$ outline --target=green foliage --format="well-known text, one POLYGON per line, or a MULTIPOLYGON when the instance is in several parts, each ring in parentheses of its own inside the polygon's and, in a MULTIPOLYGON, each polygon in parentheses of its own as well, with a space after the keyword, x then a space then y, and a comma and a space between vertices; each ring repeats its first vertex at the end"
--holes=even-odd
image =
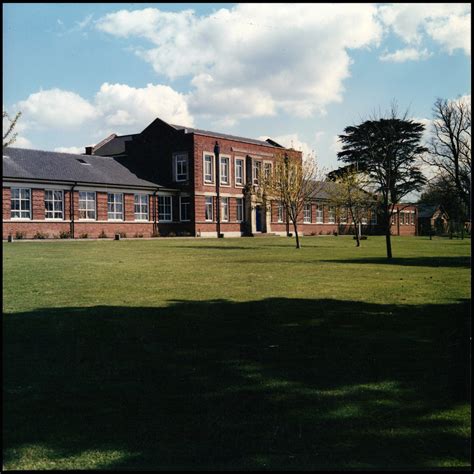
POLYGON ((46 239, 48 236, 49 235, 40 231, 38 231, 34 234, 33 239, 46 239))
POLYGON ((67 239, 71 238, 71 234, 70 231, 60 231, 59 236, 60 239, 67 239))

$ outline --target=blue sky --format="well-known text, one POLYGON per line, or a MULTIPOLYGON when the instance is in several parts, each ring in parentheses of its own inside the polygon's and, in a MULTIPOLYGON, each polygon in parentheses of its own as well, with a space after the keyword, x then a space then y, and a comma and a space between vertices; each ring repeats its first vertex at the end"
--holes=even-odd
POLYGON ((307 153, 314 151, 321 166, 329 170, 337 167, 337 137, 346 126, 356 124, 379 111, 386 112, 394 100, 402 113, 409 108, 409 116, 424 121, 429 128, 433 103, 438 97, 453 99, 460 96, 470 97, 470 4, 187 4, 46 4, 12 4, 3 4, 3 107, 11 114, 22 110, 17 146, 49 150, 82 151, 84 146, 94 144, 111 133, 138 133, 157 116, 170 122, 255 138, 269 137, 307 153))

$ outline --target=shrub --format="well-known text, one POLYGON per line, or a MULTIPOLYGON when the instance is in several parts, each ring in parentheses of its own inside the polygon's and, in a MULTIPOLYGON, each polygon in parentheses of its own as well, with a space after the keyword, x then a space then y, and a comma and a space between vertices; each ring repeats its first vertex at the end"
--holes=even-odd
POLYGON ((83 239, 87 239, 88 237, 88 233, 83 233, 81 234, 80 234, 79 238, 83 239))
POLYGON ((20 240, 25 238, 26 236, 25 232, 20 231, 16 231, 15 235, 15 239, 20 240))
POLYGON ((62 239, 66 239, 71 238, 71 233, 68 231, 61 231, 59 234, 59 238, 62 239))
POLYGON ((137 238, 143 238, 143 234, 139 233, 135 233, 134 237, 137 238))
POLYGON ((34 234, 33 239, 44 239, 48 237, 48 234, 43 233, 39 231, 38 231, 34 234))
POLYGON ((104 231, 103 229, 100 234, 99 233, 98 238, 107 238, 107 236, 105 232, 104 231))

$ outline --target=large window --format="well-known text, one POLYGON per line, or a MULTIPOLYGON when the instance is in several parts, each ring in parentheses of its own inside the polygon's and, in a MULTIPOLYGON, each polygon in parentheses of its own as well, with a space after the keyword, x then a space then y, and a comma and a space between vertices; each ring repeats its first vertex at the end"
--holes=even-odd
POLYGON ((253 161, 253 184, 258 185, 259 183, 259 179, 261 171, 262 162, 260 161, 253 161))
POLYGON ((402 225, 406 224, 405 223, 405 214, 403 211, 399 213, 400 223, 402 225))
POLYGON ((175 177, 176 181, 186 181, 188 178, 188 156, 186 153, 174 154, 175 162, 175 177))
POLYGON ((339 218, 340 224, 347 224, 347 214, 348 212, 346 208, 342 207, 341 209, 340 207, 340 220, 339 218))
POLYGON ((370 224, 372 225, 376 225, 377 223, 377 213, 374 211, 371 212, 370 224))
POLYGON ((16 218, 31 219, 31 190, 23 188, 11 188, 11 218, 16 218))
POLYGON ((63 190, 45 190, 44 198, 45 202, 45 219, 63 219, 63 190))
POLYGON ((225 198, 221 198, 221 205, 222 221, 229 221, 229 198, 227 197, 223 197, 225 198))
POLYGON ((335 208, 332 206, 331 205, 328 209, 328 223, 330 223, 334 224, 335 222, 335 208))
POLYGON ((158 214, 159 214, 158 218, 160 222, 168 222, 172 221, 172 196, 158 196, 158 214))
POLYGON ((235 184, 241 186, 244 184, 244 160, 242 159, 236 159, 235 162, 235 184))
POLYGON ((134 194, 134 210, 135 220, 148 220, 148 195, 144 194, 134 194))
POLYGON ((322 224, 323 222, 323 210, 322 206, 318 206, 316 210, 316 223, 318 224, 322 224))
POLYGON ((208 221, 213 221, 213 197, 211 196, 209 196, 205 198, 205 220, 208 221))
POLYGON ((220 183, 223 184, 230 184, 230 169, 229 171, 230 163, 230 159, 227 157, 221 157, 220 160, 220 183))
POLYGON ((96 220, 96 193, 87 191, 79 191, 79 219, 87 219, 96 220))
POLYGON ((410 213, 411 222, 410 220, 411 225, 414 225, 415 223, 415 213, 416 212, 412 211, 410 213))
POLYGON ((108 220, 123 220, 123 193, 108 193, 108 220))
POLYGON ((303 222, 306 223, 311 223, 311 205, 310 203, 306 203, 304 204, 303 215, 303 222))
POLYGON ((283 222, 283 204, 281 203, 279 203, 277 213, 278 213, 277 217, 277 221, 279 222, 283 222))
POLYGON ((209 154, 205 154, 204 157, 204 182, 207 183, 212 183, 213 181, 213 177, 214 171, 213 173, 214 163, 214 155, 209 154))
POLYGON ((190 219, 190 198, 181 196, 180 199, 180 221, 189 221, 190 219))
POLYGON ((242 222, 244 219, 244 213, 243 198, 236 198, 236 219, 238 222, 242 222))
POLYGON ((264 163, 264 175, 266 180, 270 178, 272 174, 272 164, 270 163, 264 163))

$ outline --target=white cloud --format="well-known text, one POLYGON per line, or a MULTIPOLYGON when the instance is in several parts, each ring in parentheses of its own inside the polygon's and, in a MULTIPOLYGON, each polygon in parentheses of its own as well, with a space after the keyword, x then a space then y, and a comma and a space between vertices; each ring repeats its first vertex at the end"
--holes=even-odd
POLYGON ((30 140, 20 135, 16 137, 16 140, 10 145, 13 147, 23 148, 32 149, 34 148, 30 140))
MULTIPOLYGON (((276 142, 287 148, 292 148, 302 152, 303 158, 306 158, 310 156, 314 156, 315 152, 314 151, 309 144, 303 141, 299 138, 298 133, 292 133, 273 137, 270 138, 276 142)), ((267 136, 262 136, 257 139, 265 140, 269 137, 267 136)))
POLYGON ((77 154, 83 154, 85 150, 85 148, 84 146, 80 147, 75 146, 72 146, 68 147, 58 147, 54 148, 54 151, 59 152, 77 154))
POLYGON ((305 117, 324 112, 328 104, 341 101, 344 92, 343 81, 350 76, 351 61, 347 51, 353 48, 363 48, 378 44, 381 34, 381 28, 375 17, 378 9, 369 4, 240 4, 230 8, 224 8, 206 16, 198 16, 191 10, 175 13, 161 11, 155 8, 131 11, 123 10, 108 14, 97 21, 96 26, 99 30, 118 37, 147 39, 151 45, 146 49, 135 48, 135 53, 151 64, 155 71, 172 80, 180 76, 190 78, 192 89, 187 98, 191 113, 216 118, 230 124, 242 118, 273 115, 279 112, 305 117))
POLYGON ((433 55, 426 48, 422 50, 418 50, 414 48, 407 48, 398 50, 393 53, 387 53, 379 57, 380 61, 399 62, 404 62, 409 60, 416 61, 420 60, 424 60, 428 58, 433 55))
POLYGON ((330 146, 330 150, 335 153, 337 154, 338 152, 342 151, 342 143, 340 140, 338 135, 337 135, 333 137, 332 142, 330 146))
POLYGON ((458 49, 463 50, 466 55, 470 55, 470 40, 471 32, 470 28, 471 12, 471 7, 469 3, 412 4, 405 3, 379 6, 379 16, 384 25, 409 44, 419 45, 426 34, 440 44, 443 49, 450 53, 458 49))

